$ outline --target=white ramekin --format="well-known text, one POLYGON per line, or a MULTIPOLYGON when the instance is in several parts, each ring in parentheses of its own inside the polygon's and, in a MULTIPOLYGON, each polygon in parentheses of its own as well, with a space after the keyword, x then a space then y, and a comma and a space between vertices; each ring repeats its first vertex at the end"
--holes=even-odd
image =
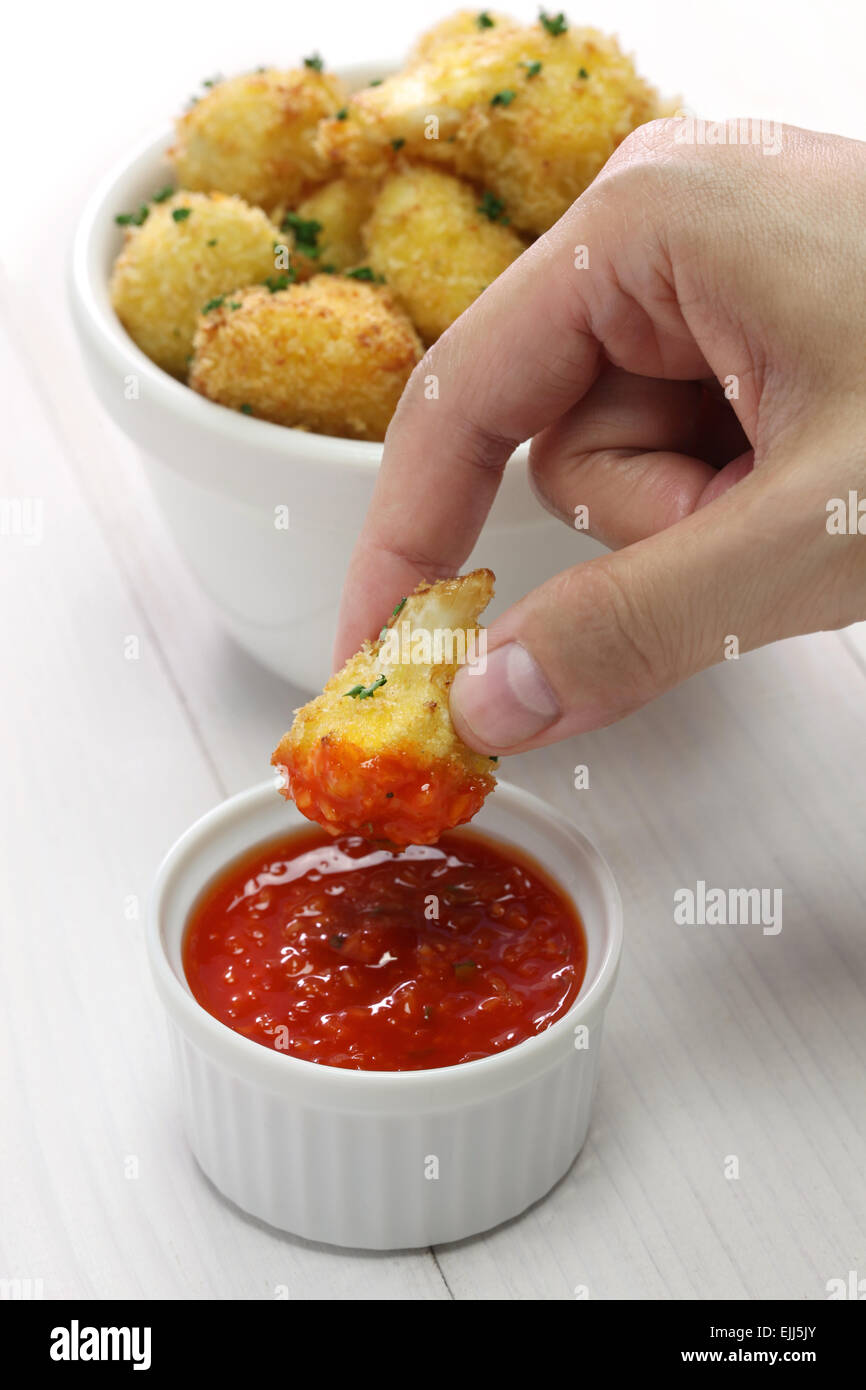
POLYGON ((546 1193, 568 1169, 586 1138, 598 1068, 603 1019, 615 980, 622 943, 622 904, 610 869, 596 848, 560 813, 516 786, 500 783, 472 824, 529 852, 552 874, 578 907, 588 939, 587 972, 578 998, 568 1013, 538 1036, 498 1055, 451 1067, 412 1072, 351 1071, 316 1064, 265 1048, 218 1022, 194 1000, 182 968, 182 942, 189 909, 212 876, 242 852, 306 821, 268 782, 225 801, 194 824, 174 845, 159 870, 148 925, 148 949, 158 993, 166 1010, 188 1138, 199 1164, 218 1189, 245 1211, 296 1235, 337 1245, 374 1249, 414 1247, 457 1240, 513 1217, 546 1193))
MULTIPOLYGON (((123 241, 114 214, 138 205, 173 178, 164 154, 172 138, 166 131, 140 145, 100 183, 83 210, 74 239, 71 272, 71 305, 85 363, 96 393, 113 420, 138 447, 150 484, 177 544, 233 638, 262 663, 306 690, 319 690, 328 676, 338 602, 348 559, 373 490, 382 450, 379 444, 316 435, 249 418, 204 399, 154 365, 133 343, 113 313, 108 293, 109 272, 123 241), (274 526, 277 507, 290 509, 288 530, 274 526)), ((547 516, 530 490, 524 446, 511 459, 492 512, 468 564, 488 566, 497 574, 497 594, 491 617, 557 571, 599 552, 597 543, 547 516)), ((351 87, 362 86, 394 65, 378 63, 342 72, 351 87)))

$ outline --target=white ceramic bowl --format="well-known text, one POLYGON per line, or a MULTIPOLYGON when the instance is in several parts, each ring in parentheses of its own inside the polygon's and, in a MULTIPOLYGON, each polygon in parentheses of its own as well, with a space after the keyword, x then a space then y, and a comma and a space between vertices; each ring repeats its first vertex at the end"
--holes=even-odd
POLYGON ((547 1192, 568 1169, 586 1138, 597 1075, 603 1019, 615 980, 622 942, 621 902, 612 874, 599 852, 564 816, 524 790, 500 782, 472 824, 531 853, 555 878, 579 908, 588 941, 587 971, 578 997, 570 1011, 544 1032, 500 1054, 451 1067, 409 1072, 353 1071, 313 1063, 258 1045, 214 1019, 193 997, 182 968, 182 944, 188 913, 206 883, 229 862, 255 845, 306 822, 269 781, 224 802, 195 823, 172 848, 159 870, 148 926, 149 955, 159 995, 166 1009, 188 1138, 201 1167, 218 1189, 249 1213, 300 1236, 337 1245, 376 1249, 425 1246, 469 1236, 513 1217, 547 1192))
MULTIPOLYGON (((339 597, 348 559, 371 496, 383 448, 379 444, 315 435, 243 416, 204 399, 154 365, 133 343, 115 316, 107 293, 110 269, 123 241, 115 213, 140 204, 173 178, 164 154, 171 137, 167 131, 139 146, 104 179, 84 208, 73 244, 70 300, 84 357, 95 391, 111 417, 138 447, 153 490, 180 549, 231 635, 259 661, 306 690, 319 690, 328 676, 339 597), (275 507, 289 506, 289 530, 274 527, 275 507)), ((469 564, 488 566, 497 574, 497 597, 492 616, 550 575, 600 550, 596 543, 547 516, 530 490, 524 446, 512 457, 490 517, 469 564)), ((351 86, 361 86, 389 69, 384 63, 342 72, 351 86)))

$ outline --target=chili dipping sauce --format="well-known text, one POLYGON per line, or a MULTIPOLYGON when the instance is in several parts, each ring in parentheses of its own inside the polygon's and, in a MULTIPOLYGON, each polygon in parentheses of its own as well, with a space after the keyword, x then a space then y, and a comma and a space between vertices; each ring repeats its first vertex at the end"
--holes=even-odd
POLYGON ((571 1008, 587 969, 585 933, 573 905, 542 867, 519 849, 469 830, 447 832, 436 845, 388 849, 353 834, 334 839, 319 828, 304 828, 252 849, 226 867, 205 889, 189 914, 183 952, 185 974, 196 1000, 219 1021, 259 1044, 313 1062, 350 1069, 398 1071, 451 1066, 501 1052, 541 1032, 571 1008))

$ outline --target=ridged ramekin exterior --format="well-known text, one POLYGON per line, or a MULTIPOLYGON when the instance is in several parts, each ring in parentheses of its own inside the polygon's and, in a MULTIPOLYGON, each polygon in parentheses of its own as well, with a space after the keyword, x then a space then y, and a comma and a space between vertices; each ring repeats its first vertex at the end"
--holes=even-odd
MULTIPOLYGON (((218 807, 189 831, 170 854, 160 874, 149 939, 156 982, 166 1008, 185 1125, 190 1145, 203 1171, 224 1195, 257 1218, 311 1240, 358 1248, 395 1249, 453 1241, 490 1228, 514 1216, 543 1196, 567 1171, 585 1141, 598 1074, 603 1016, 616 975, 621 937, 618 896, 607 866, 590 844, 559 814, 521 790, 501 783, 477 826, 529 849, 572 892, 583 917, 590 953, 582 992, 569 1013, 537 1037, 490 1058, 460 1066, 407 1073, 349 1072, 278 1054, 232 1032, 198 1006, 178 970, 184 901, 211 876, 213 865, 266 838, 274 787, 269 783, 218 807), (568 870, 561 852, 571 844, 576 861, 568 870), (196 855, 198 841, 208 846, 208 854, 196 855), (186 879, 178 897, 181 867, 186 879)), ((278 804, 271 836, 285 826, 285 810, 278 804)))
POLYGON ((220 1191, 248 1213, 308 1239, 357 1248, 392 1249, 449 1242, 486 1230, 517 1214, 548 1192, 570 1167, 586 1138, 598 1069, 600 1027, 584 1053, 571 1048, 544 1073, 506 1093, 448 1111, 364 1114, 316 1110, 229 1074, 170 1023, 170 1033, 188 1139, 201 1168, 220 1191))

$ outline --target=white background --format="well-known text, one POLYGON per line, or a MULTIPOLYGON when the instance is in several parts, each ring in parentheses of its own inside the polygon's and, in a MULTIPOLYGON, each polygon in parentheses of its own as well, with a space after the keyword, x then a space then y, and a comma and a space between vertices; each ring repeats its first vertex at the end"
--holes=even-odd
MULTIPOLYGON (((297 697, 225 641, 163 532, 129 446, 101 414, 83 377, 64 308, 64 267, 76 214, 93 181, 140 135, 163 126, 205 77, 321 51, 330 65, 399 56, 417 32, 452 7, 440 4, 149 3, 29 4, 5 19, 0 94, 3 133, 0 310, 2 495, 44 497, 47 535, 39 548, 0 544, 3 782, 0 828, 3 1017, 0 1278, 41 1279, 45 1296, 271 1298, 280 1284, 298 1298, 570 1298, 584 1284, 592 1297, 825 1297, 826 1280, 866 1269, 864 1065, 866 1061, 865 644, 858 630, 790 642, 705 674, 620 726, 509 764, 508 774, 568 810, 605 851, 621 881, 627 916, 627 954, 609 1018, 595 1122, 581 1160, 545 1203, 490 1236, 436 1251, 370 1256, 317 1248, 265 1228, 226 1205, 198 1173, 181 1137, 162 1031, 144 960, 141 922, 124 916, 130 896, 144 904, 157 859, 190 820, 224 795, 260 779, 297 697), (784 888, 784 932, 774 939, 747 928, 712 933, 673 927, 672 893, 696 880, 784 888), (590 764, 591 791, 573 792, 570 768, 590 764), (124 662, 123 640, 138 635, 143 659, 124 662), (741 1178, 726 1182, 722 1165, 739 1157, 741 1178), (138 1159, 138 1179, 124 1177, 128 1157, 138 1159)), ((856 4, 599 2, 570 16, 618 32, 648 78, 705 116, 758 115, 865 137, 863 8, 856 4)))

